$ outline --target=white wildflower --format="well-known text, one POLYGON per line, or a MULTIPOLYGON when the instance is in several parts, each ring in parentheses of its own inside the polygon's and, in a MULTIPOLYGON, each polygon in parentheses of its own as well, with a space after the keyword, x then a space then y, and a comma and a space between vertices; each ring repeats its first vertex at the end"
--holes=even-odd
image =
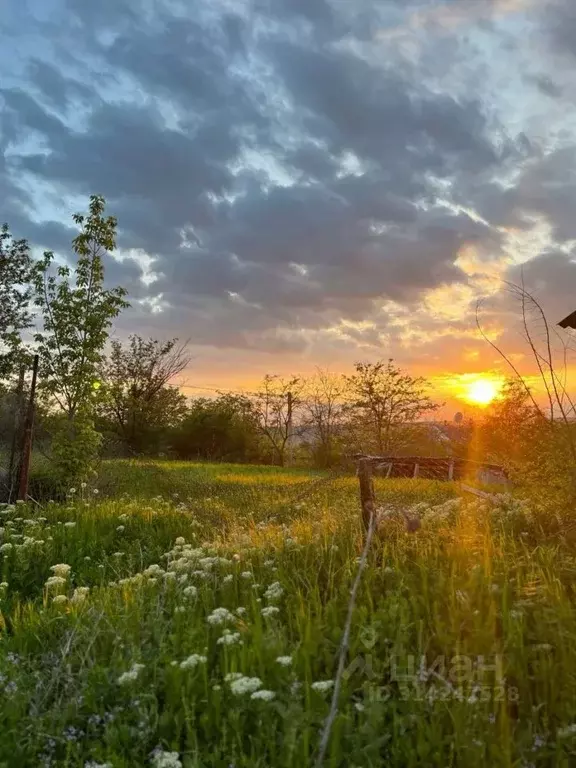
POLYGON ((198 591, 196 587, 192 585, 188 585, 190 586, 185 587, 183 591, 183 595, 187 598, 196 598, 198 594, 198 591))
POLYGON ((113 768, 112 764, 110 763, 98 763, 94 761, 89 761, 84 763, 84 768, 113 768))
POLYGON ((125 526, 123 525, 118 525, 116 529, 117 532, 121 533, 125 530, 125 526))
POLYGON ((557 730, 556 735, 560 738, 565 738, 576 734, 576 723, 559 729, 557 730))
POLYGON ((262 608, 261 613, 263 617, 268 618, 279 613, 279 609, 275 606, 270 606, 262 608))
POLYGON ((156 576, 164 574, 164 570, 157 564, 152 564, 146 568, 143 572, 143 576, 156 576))
POLYGON ((223 583, 227 584, 232 582, 234 578, 232 574, 229 574, 223 578, 223 583))
POLYGON ((45 585, 46 588, 49 589, 53 587, 63 587, 66 583, 66 579, 60 576, 51 576, 46 580, 45 585))
POLYGON ((97 488, 94 488, 93 491, 92 491, 94 495, 98 495, 99 491, 97 488))
POLYGON ((9 552, 13 549, 13 545, 10 543, 6 543, 1 546, 0 547, 0 553, 5 553, 9 552))
POLYGON ((164 580, 167 581, 171 581, 175 582, 177 577, 176 573, 172 572, 166 572, 164 575, 164 580))
POLYGON ((229 630, 224 630, 223 634, 217 641, 217 645, 225 645, 227 646, 236 644, 241 645, 242 643, 241 636, 239 632, 233 633, 229 630))
POLYGON ((192 572, 192 575, 200 578, 201 579, 205 580, 210 578, 210 573, 206 571, 200 570, 196 570, 192 572))
POLYGON ((64 523, 64 527, 68 528, 72 528, 76 526, 76 522, 72 521, 69 521, 64 523))
POLYGON ((252 693, 262 687, 262 681, 256 677, 247 677, 241 676, 230 683, 231 692, 235 695, 243 695, 248 693, 252 693))
POLYGON ((55 576, 64 578, 65 579, 67 578, 71 570, 71 566, 67 564, 62 563, 51 566, 50 570, 52 571, 55 576))
POLYGON ((156 750, 152 753, 151 760, 151 765, 155 768, 182 768, 182 762, 180 761, 178 752, 167 752, 160 750, 156 750))
POLYGON ((221 625, 233 620, 234 618, 233 614, 229 610, 225 608, 216 608, 209 614, 207 618, 207 622, 212 625, 221 625))
POLYGON ((275 698, 275 694, 273 691, 262 689, 263 690, 258 690, 251 694, 250 698, 254 700, 271 701, 275 698))
POLYGON ((72 487, 73 488, 70 488, 68 492, 70 495, 74 495, 76 492, 76 488, 72 487))
POLYGON ((180 663, 180 668, 184 670, 192 669, 196 667, 201 664, 205 664, 207 661, 207 657, 202 655, 193 654, 180 663))
POLYGON ((267 600, 272 601, 280 599, 284 591, 279 581, 274 583, 270 585, 266 591, 265 590, 264 596, 267 600))
POLYGON ((229 682, 229 683, 239 679, 243 677, 242 673, 235 672, 231 672, 226 674, 225 678, 225 682, 229 682))
POLYGON ((140 673, 145 667, 143 664, 136 663, 127 671, 120 675, 117 681, 120 685, 133 682, 138 678, 140 673))
POLYGON ((77 587, 74 592, 70 600, 71 603, 75 605, 82 604, 86 599, 88 595, 89 591, 89 587, 77 587))
POLYGON ((241 573, 241 577, 247 580, 252 579, 253 577, 252 573, 249 571, 245 571, 241 573))
POLYGON ((68 598, 64 595, 56 595, 51 601, 55 604, 64 604, 68 602, 68 598))
POLYGON ((317 681, 312 683, 311 688, 315 691, 321 693, 325 693, 332 689, 334 682, 333 680, 328 680, 324 681, 317 681))
POLYGON ((177 537, 175 543, 178 546, 184 546, 186 543, 184 537, 177 537))
POLYGON ((276 658, 276 662, 282 666, 285 667, 291 666, 293 662, 293 660, 291 656, 281 656, 276 658))
POLYGON ((238 616, 242 616, 246 614, 246 608, 241 606, 236 609, 236 613, 238 616))

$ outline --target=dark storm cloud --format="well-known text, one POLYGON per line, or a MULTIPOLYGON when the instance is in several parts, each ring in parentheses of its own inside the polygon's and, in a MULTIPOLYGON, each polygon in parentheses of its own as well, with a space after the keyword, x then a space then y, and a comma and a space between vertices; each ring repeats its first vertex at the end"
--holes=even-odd
POLYGON ((552 98, 559 98, 562 96, 563 90, 560 86, 553 81, 551 77, 545 74, 540 74, 538 75, 527 75, 526 78, 527 82, 532 83, 536 86, 541 93, 552 98))
POLYGON ((541 10, 544 28, 546 29, 549 35, 549 40, 554 51, 576 56, 576 6, 572 0, 549 0, 549 2, 543 3, 541 10))
MULTIPOLYGON (((296 330, 321 328, 343 316, 360 318, 385 298, 414 303, 427 289, 467 278, 455 264, 461 246, 471 241, 499 247, 495 230, 444 204, 431 180, 442 181, 448 200, 468 193, 488 209, 495 198, 494 218, 518 217, 532 205, 548 213, 545 196, 526 192, 514 202, 492 180, 505 163, 524 158, 521 143, 507 136, 479 100, 433 91, 408 71, 362 55, 351 42, 368 39, 390 7, 397 16, 407 4, 360 2, 355 22, 346 3, 311 0, 256 1, 231 11, 205 1, 183 18, 166 5, 107 0, 96 4, 61 0, 61 17, 50 18, 48 27, 61 43, 81 40, 88 54, 83 63, 77 54, 70 72, 63 57, 35 55, 29 63, 26 82, 4 90, 3 133, 11 149, 4 161, 9 178, 40 179, 74 195, 104 194, 120 224, 120 247, 140 249, 152 257, 157 278, 148 289, 139 282, 140 268, 134 260, 111 264, 109 280, 126 282, 137 299, 161 294, 168 311, 153 316, 157 327, 180 325, 180 336, 192 333, 199 343, 242 346, 275 345, 299 349, 306 343, 296 330), (17 142, 28 134, 36 144, 20 153, 17 142)), ((21 234, 46 247, 61 248, 69 232, 59 223, 36 225, 13 182, 6 189, 13 213, 20 205, 21 234)), ((140 323, 140 306, 121 321, 140 323)), ((561 199, 549 206, 558 217, 561 199)), ((526 188, 536 188, 539 181, 527 179, 526 188)))

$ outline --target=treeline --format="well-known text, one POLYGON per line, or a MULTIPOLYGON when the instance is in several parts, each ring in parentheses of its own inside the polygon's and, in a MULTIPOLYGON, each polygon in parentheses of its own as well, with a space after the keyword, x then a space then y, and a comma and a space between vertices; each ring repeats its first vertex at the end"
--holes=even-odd
POLYGON ((418 421, 426 412, 434 412, 438 406, 428 396, 426 382, 402 372, 391 360, 372 363, 357 363, 351 375, 334 375, 320 369, 311 378, 267 376, 252 394, 219 393, 215 398, 197 398, 189 401, 169 382, 189 364, 186 349, 175 340, 165 343, 132 336, 126 346, 114 341, 111 354, 103 368, 100 401, 96 408, 98 429, 105 437, 105 450, 116 455, 165 455, 177 458, 278 464, 307 463, 319 467, 331 467, 356 452, 387 454, 426 449, 428 453, 446 455, 448 441, 439 439, 438 434, 418 421))
POLYGON ((36 418, 38 445, 48 455, 55 473, 63 482, 76 483, 90 476, 99 455, 144 456, 169 455, 177 458, 261 462, 283 465, 289 461, 305 461, 321 467, 330 467, 352 452, 388 453, 414 449, 415 440, 430 453, 447 450, 417 421, 437 409, 424 379, 410 376, 389 361, 358 363, 349 375, 335 376, 321 370, 312 378, 268 376, 251 395, 224 394, 187 401, 174 384, 189 363, 186 344, 131 336, 127 343, 108 340, 113 321, 129 304, 123 287, 107 288, 104 279, 106 257, 116 246, 117 219, 106 215, 104 198, 92 195, 87 215, 73 215, 79 233, 72 242, 72 255, 60 263, 50 251, 34 262, 27 241, 15 239, 5 224, 0 233, 0 439, 6 449, 19 419, 27 392, 32 356, 40 355, 36 418), (18 388, 20 370, 29 371, 18 388))

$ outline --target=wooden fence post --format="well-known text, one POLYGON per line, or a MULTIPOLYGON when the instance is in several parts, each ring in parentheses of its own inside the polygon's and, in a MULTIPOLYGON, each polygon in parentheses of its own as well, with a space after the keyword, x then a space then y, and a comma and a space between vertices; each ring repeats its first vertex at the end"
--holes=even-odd
POLYGON ((360 459, 358 463, 358 474, 360 490, 360 498, 363 524, 366 531, 368 531, 373 514, 375 514, 375 495, 372 477, 372 465, 370 459, 360 459))
POLYGON ((17 500, 26 501, 28 496, 28 485, 32 445, 32 438, 34 421, 35 405, 35 396, 39 359, 37 354, 34 358, 32 379, 28 405, 25 421, 25 428, 20 469, 19 486, 17 500))
POLYGON ((13 430, 7 479, 8 491, 8 501, 12 502, 19 469, 16 459, 16 455, 19 444, 21 440, 20 430, 22 426, 23 409, 24 401, 24 385, 26 368, 23 364, 20 369, 19 378, 15 396, 15 403, 13 425, 13 430))

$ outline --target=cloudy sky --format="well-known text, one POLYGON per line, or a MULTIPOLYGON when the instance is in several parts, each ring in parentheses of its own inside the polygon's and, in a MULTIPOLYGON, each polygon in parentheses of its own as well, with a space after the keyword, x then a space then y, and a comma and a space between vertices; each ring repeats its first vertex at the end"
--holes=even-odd
POLYGON ((475 302, 484 296, 484 326, 528 373, 530 368, 514 308, 502 288, 502 280, 523 281, 538 295, 554 323, 576 308, 576 4, 571 0, 160 0, 4 0, 0 47, 0 218, 36 247, 70 255, 71 213, 84 210, 90 193, 103 194, 119 223, 119 249, 107 265, 109 281, 129 288, 132 307, 119 320, 114 333, 190 338, 195 358, 185 381, 192 386, 248 387, 265 372, 306 372, 321 364, 340 372, 354 362, 391 356, 415 373, 431 376, 440 396, 452 397, 455 377, 500 370, 500 360, 475 332, 475 302))

